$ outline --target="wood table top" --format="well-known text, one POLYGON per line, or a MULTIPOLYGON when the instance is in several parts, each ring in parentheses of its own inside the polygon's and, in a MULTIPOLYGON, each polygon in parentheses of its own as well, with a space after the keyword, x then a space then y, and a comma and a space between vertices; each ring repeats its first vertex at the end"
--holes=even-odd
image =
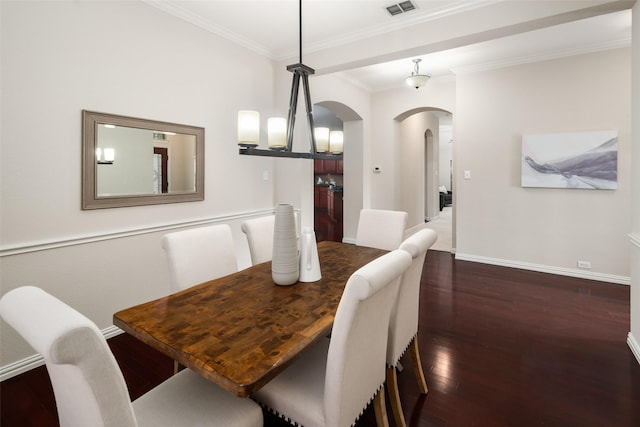
POLYGON ((114 325, 234 394, 245 397, 254 393, 291 363, 300 353, 330 331, 340 299, 347 281, 356 270, 388 251, 328 241, 318 243, 318 248, 322 277, 318 282, 300 283, 289 286, 277 286, 271 278, 271 262, 262 263, 230 275, 203 283, 171 295, 117 312, 113 316, 114 325))

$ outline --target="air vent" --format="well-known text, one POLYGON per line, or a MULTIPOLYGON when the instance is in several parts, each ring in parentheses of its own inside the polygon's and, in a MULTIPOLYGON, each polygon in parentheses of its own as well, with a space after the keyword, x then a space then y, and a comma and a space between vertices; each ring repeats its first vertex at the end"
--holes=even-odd
POLYGON ((413 10, 416 8, 414 4, 410 1, 404 1, 399 3, 391 5, 387 7, 386 8, 389 13, 393 16, 413 10))

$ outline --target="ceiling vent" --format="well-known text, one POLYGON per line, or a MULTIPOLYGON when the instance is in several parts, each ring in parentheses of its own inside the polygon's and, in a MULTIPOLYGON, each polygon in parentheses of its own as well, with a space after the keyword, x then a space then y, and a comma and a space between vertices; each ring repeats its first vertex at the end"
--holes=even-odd
POLYGON ((416 8, 414 4, 410 1, 404 1, 399 3, 391 5, 387 7, 386 8, 390 15, 394 16, 403 13, 413 10, 416 8))

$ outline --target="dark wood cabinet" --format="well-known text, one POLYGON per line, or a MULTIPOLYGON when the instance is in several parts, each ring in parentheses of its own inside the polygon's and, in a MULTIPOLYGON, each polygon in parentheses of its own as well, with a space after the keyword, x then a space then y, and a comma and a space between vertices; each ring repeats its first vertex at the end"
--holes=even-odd
POLYGON ((328 209, 328 187, 324 186, 314 186, 314 204, 316 209, 328 209))
POLYGON ((342 177, 336 175, 342 175, 343 171, 343 160, 335 159, 314 159, 314 173, 317 175, 314 182, 320 181, 326 183, 328 179, 334 184, 337 180, 338 190, 333 192, 327 185, 314 185, 314 204, 315 208, 314 221, 314 227, 317 241, 329 240, 338 241, 342 241, 343 237, 343 208, 342 177))
POLYGON ((343 199, 341 191, 329 191, 328 198, 328 214, 332 221, 337 222, 342 222, 343 212, 343 199))
POLYGON ((318 174, 319 173, 342 173, 342 166, 343 160, 328 160, 314 159, 314 173, 318 174))

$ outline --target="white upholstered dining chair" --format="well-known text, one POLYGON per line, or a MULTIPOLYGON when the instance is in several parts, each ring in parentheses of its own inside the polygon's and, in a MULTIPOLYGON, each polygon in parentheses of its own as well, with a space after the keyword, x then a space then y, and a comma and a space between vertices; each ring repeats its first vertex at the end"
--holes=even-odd
POLYGON ((353 425, 373 398, 378 426, 388 425, 384 400, 385 362, 390 312, 397 293, 399 278, 411 263, 411 257, 406 251, 396 250, 374 260, 359 269, 350 276, 338 306, 330 339, 325 338, 304 353, 292 364, 254 394, 254 398, 262 405, 290 422, 307 427, 347 427, 353 425))
POLYGON ((25 286, 8 291, 0 300, 0 315, 44 358, 53 388, 61 427, 85 427, 89 426, 122 427, 147 426, 151 427, 234 426, 261 427, 263 423, 262 409, 249 399, 234 396, 189 370, 180 372, 142 396, 132 403, 121 371, 102 334, 93 322, 66 304, 39 288, 31 286, 25 286))
POLYGON ((399 245, 403 241, 408 220, 408 213, 401 211, 386 210, 374 209, 361 209, 356 235, 356 245, 377 248, 387 250, 393 250, 398 249, 399 245))
POLYGON ((428 390, 419 353, 417 334, 418 334, 420 285, 427 250, 434 244, 437 239, 436 231, 429 229, 422 229, 404 240, 400 245, 400 249, 410 254, 412 258, 411 264, 401 279, 396 303, 391 312, 387 353, 387 390, 396 426, 402 427, 406 426, 401 404, 397 380, 397 372, 401 358, 408 348, 412 358, 413 368, 421 393, 426 394, 428 390))
POLYGON ((255 218, 244 221, 241 225, 241 229, 246 235, 252 263, 254 265, 272 260, 274 228, 275 220, 275 215, 266 216, 255 218))
POLYGON ((219 224, 169 233, 163 236, 161 240, 161 245, 167 256, 170 278, 170 284, 172 292, 176 292, 200 283, 237 272, 238 265, 233 238, 230 227, 226 224, 219 224))
MULTIPOLYGON (((272 260, 275 219, 275 215, 267 215, 269 216, 260 217, 247 220, 241 223, 241 230, 246 236, 249 248, 252 265, 258 264, 272 260)), ((296 229, 296 233, 298 232, 299 224, 298 214, 295 212, 296 229)))

